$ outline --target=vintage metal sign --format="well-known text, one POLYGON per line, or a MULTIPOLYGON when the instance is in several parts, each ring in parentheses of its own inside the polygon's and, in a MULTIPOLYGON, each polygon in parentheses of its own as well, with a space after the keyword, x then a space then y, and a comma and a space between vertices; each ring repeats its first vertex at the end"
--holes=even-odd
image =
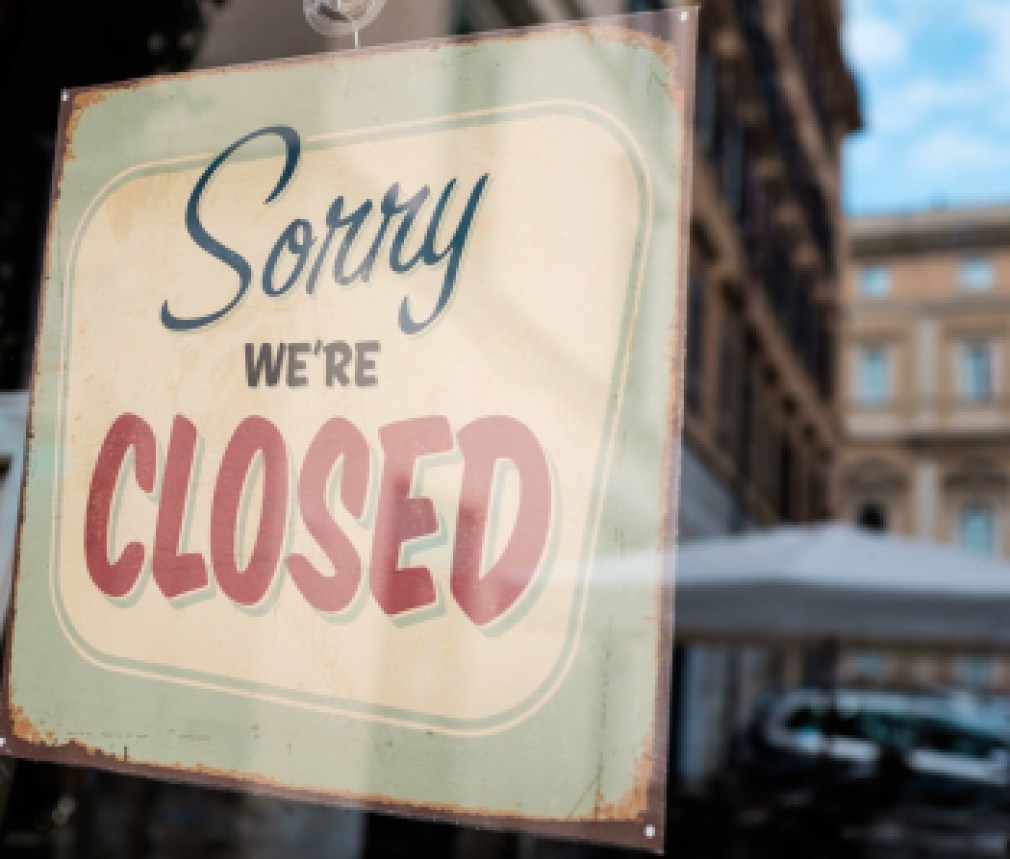
POLYGON ((672 600, 670 562, 678 448, 693 12, 676 12, 455 43, 322 57, 71 92, 65 99, 31 415, 31 432, 6 693, 6 748, 16 754, 492 825, 660 848, 662 844, 672 600))

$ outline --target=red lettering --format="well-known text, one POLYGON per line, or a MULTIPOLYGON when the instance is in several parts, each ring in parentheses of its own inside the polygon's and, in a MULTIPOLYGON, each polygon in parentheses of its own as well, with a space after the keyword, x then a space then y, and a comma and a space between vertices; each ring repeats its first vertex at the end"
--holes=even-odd
POLYGON ((325 552, 334 570, 334 576, 325 576, 316 569, 306 557, 295 553, 288 558, 288 568, 293 581, 308 602, 322 612, 337 612, 347 607, 354 597, 360 584, 362 571, 361 562, 354 546, 330 515, 327 505, 327 485, 334 466, 342 457, 341 499, 346 509, 356 518, 362 517, 368 488, 370 457, 367 441, 354 425, 344 419, 329 420, 318 433, 309 448, 300 475, 298 499, 302 517, 306 527, 325 552))
POLYGON ((100 450, 93 474, 87 502, 85 526, 85 554, 87 567, 93 581, 100 590, 110 597, 123 597, 133 589, 142 569, 145 552, 143 545, 137 541, 129 543, 115 562, 109 560, 108 544, 112 502, 119 476, 129 450, 133 448, 135 452, 134 473, 138 486, 147 494, 153 491, 157 469, 157 447, 154 432, 142 418, 130 413, 118 417, 108 432, 100 450))
POLYGON ((476 420, 459 432, 459 442, 465 462, 452 565, 451 591, 460 607, 475 624, 484 625, 498 618, 514 605, 531 581, 546 544, 551 512, 551 484, 547 460, 538 440, 525 425, 509 417, 494 416, 476 420), (509 458, 518 468, 521 485, 517 519, 509 541, 497 562, 482 576, 481 560, 496 461, 509 458))
POLYGON ((384 453, 384 461, 373 542, 370 575, 371 590, 380 607, 387 615, 396 615, 434 603, 436 599, 435 587, 429 569, 422 567, 398 568, 400 545, 406 541, 434 533, 438 525, 432 501, 427 498, 413 498, 409 495, 416 461, 420 456, 448 452, 452 447, 452 436, 448 421, 443 417, 425 417, 390 424, 381 429, 379 434, 384 453))
POLYGON ((268 420, 254 416, 244 420, 232 436, 222 460, 214 493, 211 517, 211 557, 216 578, 223 592, 235 602, 244 606, 252 606, 261 601, 268 591, 278 567, 285 534, 288 500, 288 465, 284 440, 277 428, 268 420), (260 523, 251 558, 245 571, 239 570, 237 565, 235 539, 240 513, 241 497, 249 471, 258 453, 263 457, 263 487, 260 523))
POLYGON ((164 595, 169 599, 198 590, 206 586, 209 580, 204 559, 199 553, 178 554, 178 550, 191 478, 195 448, 198 436, 195 426, 185 416, 177 415, 173 423, 162 484, 154 544, 153 576, 164 595))
MULTIPOLYGON (((159 589, 169 600, 207 587, 211 568, 222 593, 236 604, 249 607, 262 602, 277 579, 288 525, 289 467, 285 440, 276 426, 264 417, 250 416, 236 428, 222 456, 211 504, 209 564, 201 552, 181 553, 180 544, 193 482, 198 431, 188 417, 175 415, 169 441, 153 539, 152 570, 159 589), (257 518, 241 507, 256 462, 263 465, 258 527, 251 556, 242 570, 236 541, 240 524, 257 518)), ((463 461, 459 504, 449 573, 451 595, 473 624, 487 625, 506 614, 528 590, 546 547, 552 511, 552 486, 547 456, 532 430, 513 418, 494 416, 474 420, 457 434, 463 461), (519 496, 515 523, 500 557, 484 557, 497 463, 510 461, 518 471, 519 496)), ((340 500, 347 513, 360 520, 368 497, 372 468, 368 442, 359 429, 342 417, 324 423, 307 450, 299 475, 297 498, 302 522, 329 562, 320 569, 302 553, 286 558, 291 580, 307 602, 320 612, 335 613, 346 609, 362 587, 363 559, 328 507, 329 482, 340 464, 340 500)), ((392 423, 379 430, 383 459, 371 553, 369 587, 380 610, 392 617, 434 604, 438 595, 430 569, 422 566, 399 567, 402 544, 437 532, 438 520, 432 499, 410 495, 418 459, 453 450, 452 430, 444 417, 432 416, 392 423)), ((157 441, 149 424, 134 414, 123 414, 112 425, 99 452, 88 495, 84 536, 87 569, 96 586, 109 597, 123 597, 136 587, 145 561, 145 544, 131 541, 114 562, 108 555, 115 492, 132 449, 136 484, 146 493, 153 493, 158 470, 157 441)))

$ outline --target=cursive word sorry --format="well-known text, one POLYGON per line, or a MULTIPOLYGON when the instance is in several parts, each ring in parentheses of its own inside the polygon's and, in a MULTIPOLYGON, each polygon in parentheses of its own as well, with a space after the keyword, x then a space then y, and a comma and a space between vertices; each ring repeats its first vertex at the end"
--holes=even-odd
MULTIPOLYGON (((399 328, 406 334, 418 334, 437 320, 449 304, 457 284, 461 262, 473 222, 490 176, 484 173, 476 182, 448 242, 439 248, 439 242, 444 239, 443 223, 458 180, 450 179, 427 217, 427 225, 419 248, 407 249, 416 223, 421 218, 432 191, 426 184, 409 198, 402 193, 399 181, 391 184, 380 201, 366 200, 353 208, 341 194, 334 199, 325 215, 325 228, 318 229, 306 218, 296 218, 282 231, 270 251, 261 274, 262 290, 269 298, 287 294, 305 274, 305 294, 314 294, 328 259, 330 279, 343 286, 369 282, 388 235, 388 265, 393 272, 406 275, 419 265, 435 267, 445 262, 444 279, 434 309, 419 318, 413 311, 409 299, 405 296, 399 310, 399 328), (352 252, 361 259, 356 265, 351 262, 352 252), (278 271, 291 269, 286 276, 279 276, 278 271)), ((238 287, 228 304, 196 317, 182 317, 173 312, 167 299, 162 306, 161 321, 165 327, 176 332, 197 329, 219 320, 231 313, 247 295, 254 278, 252 267, 243 255, 222 243, 209 232, 201 217, 201 203, 209 184, 235 152, 258 137, 278 136, 285 144, 285 161, 280 177, 264 204, 269 205, 289 186, 301 158, 301 136, 289 126, 277 125, 254 131, 232 144, 213 160, 198 181, 188 201, 184 220, 190 237, 201 249, 233 270, 238 279, 238 287)))

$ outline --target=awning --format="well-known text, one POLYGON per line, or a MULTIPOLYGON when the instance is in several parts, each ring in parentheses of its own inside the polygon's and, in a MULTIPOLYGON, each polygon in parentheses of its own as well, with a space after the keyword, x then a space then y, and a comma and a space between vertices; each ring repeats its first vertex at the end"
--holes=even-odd
POLYGON ((676 631, 677 638, 709 638, 741 640, 826 641, 948 648, 999 648, 1010 645, 1010 565, 927 543, 874 534, 839 524, 807 528, 787 528, 753 535, 702 541, 683 546, 678 552, 676 631))

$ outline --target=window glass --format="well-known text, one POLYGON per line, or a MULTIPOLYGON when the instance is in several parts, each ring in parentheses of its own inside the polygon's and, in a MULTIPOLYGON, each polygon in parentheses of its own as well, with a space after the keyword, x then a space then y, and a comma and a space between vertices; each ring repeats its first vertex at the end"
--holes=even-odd
POLYGON ((915 731, 911 718, 898 714, 867 709, 846 713, 837 713, 832 720, 832 725, 828 733, 833 736, 845 739, 867 741, 880 745, 895 746, 906 749, 913 741, 915 731))
POLYGON ((711 148, 714 140, 718 109, 718 66, 714 55, 704 47, 700 45, 697 62, 696 132, 698 143, 707 150, 711 148))
POLYGON ((692 271, 689 280, 688 307, 688 333, 686 347, 686 365, 685 392, 687 405, 690 410, 696 413, 700 410, 703 390, 704 336, 706 303, 705 282, 697 271, 692 271))
MULTIPOLYGON (((958 662, 956 671, 959 683, 965 686, 978 689, 986 689, 992 685, 994 678, 994 664, 991 658, 975 656, 961 658, 958 662)), ((987 752, 982 752, 981 757, 987 752)))
POLYGON ((996 545, 996 537, 995 518, 993 509, 986 505, 970 505, 962 511, 959 523, 959 543, 962 548, 983 556, 990 556, 995 553, 996 545))
POLYGON ((802 706, 792 713, 785 722, 785 726, 790 732, 808 734, 821 732, 823 715, 820 711, 811 706, 802 706))
POLYGON ((961 355, 961 370, 960 375, 961 393, 967 400, 978 401, 988 400, 992 394, 992 371, 991 351, 987 343, 966 343, 963 348, 961 355))
POLYGON ((794 503, 793 483, 794 469, 794 449, 788 435, 784 433, 781 440, 779 463, 779 501, 778 512, 781 520, 788 521, 792 518, 794 503))
POLYGON ((859 354, 857 380, 857 399, 864 404, 871 405, 886 402, 890 396, 890 377, 888 353, 884 346, 870 346, 862 349, 859 354))
POLYGON ((861 294, 867 297, 882 297, 889 293, 891 285, 890 269, 883 266, 873 266, 861 269, 859 286, 861 294))
POLYGON ((970 258, 962 261, 959 271, 959 287, 966 291, 985 291, 992 287, 994 280, 994 270, 990 260, 983 258, 970 258))
MULTIPOLYGON (((984 760, 1005 747, 998 739, 943 720, 935 719, 928 719, 923 722, 917 745, 923 749, 978 760, 984 760)), ((978 657, 961 659, 958 672, 962 681, 977 686, 985 686, 990 682, 992 673, 992 660, 978 657)))
POLYGON ((852 663, 854 672, 860 679, 873 680, 882 678, 885 672, 885 660, 882 654, 872 651, 865 651, 854 654, 852 663))

